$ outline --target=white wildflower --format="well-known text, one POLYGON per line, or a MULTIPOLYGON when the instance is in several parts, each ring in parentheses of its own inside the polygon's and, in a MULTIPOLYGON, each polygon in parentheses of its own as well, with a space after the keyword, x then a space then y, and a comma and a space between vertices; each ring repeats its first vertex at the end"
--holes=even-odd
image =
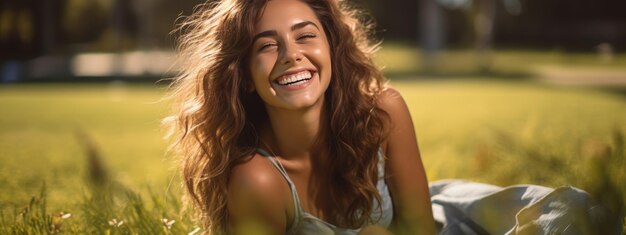
POLYGON ((59 214, 62 219, 67 219, 71 217, 71 213, 67 213, 61 212, 59 214))
POLYGON ((119 227, 124 224, 124 221, 123 220, 119 220, 118 222, 118 220, 114 218, 115 219, 113 219, 109 221, 108 222, 109 225, 115 227, 119 227))
POLYGON ((188 233, 188 235, 194 235, 200 231, 202 230, 198 227, 195 228, 195 229, 188 233))
POLYGON ((166 229, 171 229, 171 227, 175 222, 175 220, 170 220, 166 218, 163 218, 162 221, 164 226, 168 228, 166 229))

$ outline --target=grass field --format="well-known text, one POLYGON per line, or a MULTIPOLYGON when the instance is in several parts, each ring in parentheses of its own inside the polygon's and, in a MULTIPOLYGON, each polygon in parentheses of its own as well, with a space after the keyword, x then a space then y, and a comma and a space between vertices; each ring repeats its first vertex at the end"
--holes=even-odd
MULTIPOLYGON (((473 79, 417 82, 405 81, 392 82, 403 94, 411 109, 429 179, 461 178, 503 185, 530 183, 550 186, 571 185, 592 190, 593 182, 589 182, 589 163, 596 158, 604 160, 612 181, 619 182, 624 181, 624 134, 626 130, 626 103, 623 97, 589 89, 552 87, 530 82, 500 82, 473 79), (611 148, 610 152, 601 152, 607 147, 611 148)), ((177 205, 175 196, 179 191, 171 157, 165 154, 166 143, 162 139, 158 120, 166 114, 167 104, 159 101, 164 89, 147 85, 128 85, 114 83, 103 85, 20 85, 0 87, 0 206, 3 212, 3 223, 11 224, 13 216, 30 203, 31 197, 40 194, 42 183, 46 183, 47 213, 52 215, 62 211, 75 214, 69 218, 77 231, 90 231, 82 223, 86 221, 85 202, 93 198, 94 189, 90 184, 87 149, 79 132, 84 132, 95 144, 108 177, 147 201, 139 203, 148 211, 168 209, 154 215, 155 220, 168 213, 175 218, 177 205), (160 202, 162 207, 153 207, 160 202)), ((100 225, 110 229, 106 222, 112 218, 125 219, 128 227, 132 227, 124 212, 111 213, 110 218, 101 218, 100 225)), ((191 231, 194 227, 189 220, 173 225, 191 231)), ((124 203, 113 203, 108 206, 123 208, 124 203)), ((619 192, 626 190, 622 185, 619 192)))
MULTIPOLYGON (((190 232, 196 228, 188 214, 180 213, 180 190, 172 156, 165 154, 166 143, 159 125, 160 119, 167 114, 168 104, 159 100, 166 89, 146 84, 138 85, 115 82, 108 84, 32 84, 0 86, 0 234, 47 233, 61 232, 95 234, 181 234, 190 232), (177 220, 169 229, 163 218, 177 220), (124 224, 116 226, 111 219, 123 220, 124 224)), ((410 108, 429 180, 459 178, 501 185, 524 184, 538 184, 552 187, 570 185, 582 188, 613 206, 623 207, 626 173, 625 164, 626 98, 622 95, 591 88, 551 86, 523 79, 509 80, 497 77, 489 79, 468 77, 463 79, 392 80, 391 84, 401 91, 410 108)), ((403 68, 394 68, 400 75, 403 68)))

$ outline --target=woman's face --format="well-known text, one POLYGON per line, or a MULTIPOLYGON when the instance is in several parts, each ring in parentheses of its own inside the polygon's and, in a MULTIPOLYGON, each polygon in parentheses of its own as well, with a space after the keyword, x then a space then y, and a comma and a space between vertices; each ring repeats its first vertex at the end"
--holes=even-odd
POLYGON ((256 23, 249 66, 254 86, 258 94, 269 108, 296 110, 309 107, 323 102, 324 93, 329 85, 331 77, 331 61, 328 41, 322 25, 313 11, 306 3, 296 0, 269 0, 261 15, 260 20, 256 23))

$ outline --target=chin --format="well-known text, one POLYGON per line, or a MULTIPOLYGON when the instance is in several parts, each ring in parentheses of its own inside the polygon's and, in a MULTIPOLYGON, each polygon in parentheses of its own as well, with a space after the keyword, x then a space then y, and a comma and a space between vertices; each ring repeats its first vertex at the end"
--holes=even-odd
POLYGON ((316 101, 306 100, 308 101, 290 102, 290 103, 286 105, 288 109, 296 110, 300 110, 309 108, 314 106, 317 102, 316 101))
POLYGON ((323 102, 323 93, 315 98, 311 97, 299 97, 298 99, 294 99, 286 100, 284 103, 284 107, 288 109, 295 110, 300 110, 310 108, 316 105, 321 105, 323 102))

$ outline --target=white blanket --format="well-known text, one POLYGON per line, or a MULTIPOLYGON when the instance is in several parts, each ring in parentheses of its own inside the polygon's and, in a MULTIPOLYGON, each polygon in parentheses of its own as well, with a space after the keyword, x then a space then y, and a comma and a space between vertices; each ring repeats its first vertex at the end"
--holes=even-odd
POLYGON ((622 234, 622 217, 609 218, 606 208, 593 202, 587 193, 582 190, 572 187, 560 187, 555 189, 534 185, 517 185, 504 188, 492 185, 456 180, 446 180, 431 183, 430 189, 433 213, 438 226, 438 234, 581 234, 622 234))

